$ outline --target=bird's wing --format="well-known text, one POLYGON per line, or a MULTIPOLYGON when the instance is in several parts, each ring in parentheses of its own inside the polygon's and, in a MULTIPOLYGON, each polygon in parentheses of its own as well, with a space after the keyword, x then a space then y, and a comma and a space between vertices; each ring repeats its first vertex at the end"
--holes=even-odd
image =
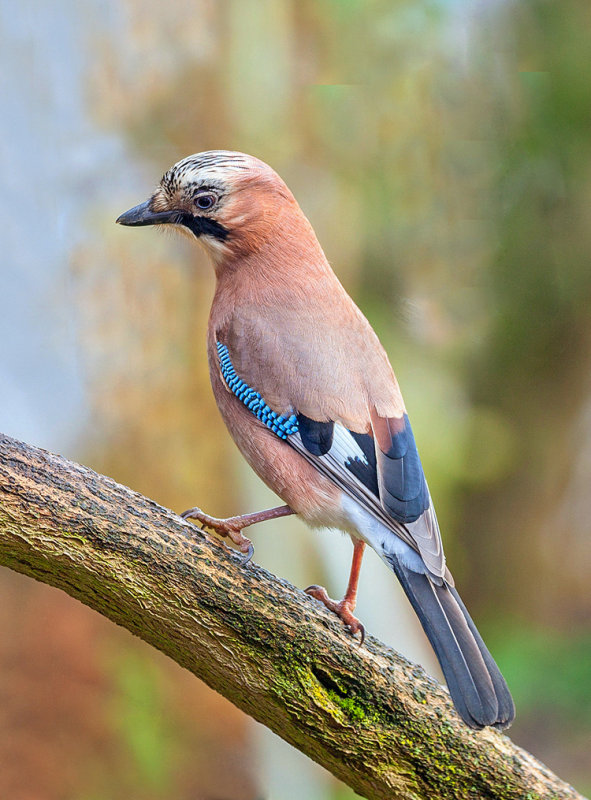
MULTIPOLYGON (((310 417, 309 401, 304 414, 297 399, 305 394, 294 392, 289 400, 288 390, 279 378, 282 366, 268 360, 265 375, 257 368, 257 381, 245 380, 242 371, 236 368, 233 349, 218 338, 217 351, 221 374, 226 385, 260 421, 293 447, 317 469, 380 521, 393 533, 413 548, 421 557, 430 574, 438 580, 447 575, 439 528, 407 415, 400 408, 400 416, 386 417, 380 415, 374 405, 369 411, 367 399, 365 405, 365 432, 356 432, 346 425, 348 417, 341 413, 344 392, 339 394, 338 403, 331 408, 325 401, 321 420, 310 417), (273 388, 269 386, 268 374, 274 372, 273 388), (283 396, 281 403, 276 400, 278 385, 283 396)), ((257 363, 261 361, 263 343, 259 339, 257 363)))
POLYGON ((386 420, 375 417, 379 434, 373 427, 371 433, 361 434, 352 432, 339 422, 317 423, 300 414, 296 418, 298 426, 297 432, 287 437, 287 441, 320 471, 360 504, 397 536, 418 552, 431 575, 437 579, 448 578, 438 524, 407 415, 386 420))

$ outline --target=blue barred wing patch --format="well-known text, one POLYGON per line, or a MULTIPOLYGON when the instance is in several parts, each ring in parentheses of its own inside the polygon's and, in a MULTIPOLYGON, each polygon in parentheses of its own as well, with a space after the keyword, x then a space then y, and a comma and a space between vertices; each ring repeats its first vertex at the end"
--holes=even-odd
POLYGON ((280 438, 286 440, 289 436, 298 432, 298 421, 295 413, 288 416, 279 415, 268 406, 260 394, 242 380, 236 373, 231 361, 227 347, 220 342, 216 342, 221 374, 230 391, 244 404, 246 408, 280 438))

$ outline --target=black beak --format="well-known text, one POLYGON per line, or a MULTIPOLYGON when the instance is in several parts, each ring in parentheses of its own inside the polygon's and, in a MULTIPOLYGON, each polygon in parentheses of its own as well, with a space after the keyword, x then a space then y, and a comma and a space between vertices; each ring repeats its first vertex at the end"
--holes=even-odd
POLYGON ((179 223, 182 212, 175 210, 160 212, 153 212, 150 207, 151 200, 147 200, 124 213, 117 218, 116 223, 127 226, 142 226, 171 223, 179 223))

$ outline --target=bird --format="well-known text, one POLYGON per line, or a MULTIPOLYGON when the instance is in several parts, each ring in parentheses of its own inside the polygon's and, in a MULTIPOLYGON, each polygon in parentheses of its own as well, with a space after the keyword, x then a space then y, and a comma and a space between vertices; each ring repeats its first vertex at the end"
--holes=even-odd
POLYGON ((211 150, 188 156, 168 169, 149 199, 119 216, 116 223, 126 226, 170 225, 203 245, 215 270, 216 286, 208 323, 207 345, 210 379, 219 411, 234 441, 254 471, 285 503, 278 507, 221 520, 195 507, 181 515, 230 538, 248 560, 253 554, 252 542, 241 531, 254 523, 295 514, 312 527, 337 528, 351 536, 354 558, 343 600, 333 601, 323 587, 313 585, 304 590, 339 616, 345 626, 363 642, 366 628, 354 615, 361 564, 366 545, 370 545, 399 580, 438 658, 455 708, 465 724, 477 730, 489 725, 502 730, 512 723, 516 712, 507 684, 462 601, 446 563, 439 526, 401 391, 385 350, 365 316, 349 296, 329 264, 312 227, 287 185, 269 165, 253 156, 235 151, 211 150))

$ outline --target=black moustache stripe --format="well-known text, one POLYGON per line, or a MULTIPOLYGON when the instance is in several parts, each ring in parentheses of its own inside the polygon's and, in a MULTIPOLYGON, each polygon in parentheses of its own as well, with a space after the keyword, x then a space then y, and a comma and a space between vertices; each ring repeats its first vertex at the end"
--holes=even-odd
POLYGON ((203 235, 208 235, 222 242, 226 241, 229 236, 229 230, 213 219, 203 216, 194 216, 188 213, 184 213, 179 216, 177 223, 183 225, 193 232, 196 237, 203 235))

